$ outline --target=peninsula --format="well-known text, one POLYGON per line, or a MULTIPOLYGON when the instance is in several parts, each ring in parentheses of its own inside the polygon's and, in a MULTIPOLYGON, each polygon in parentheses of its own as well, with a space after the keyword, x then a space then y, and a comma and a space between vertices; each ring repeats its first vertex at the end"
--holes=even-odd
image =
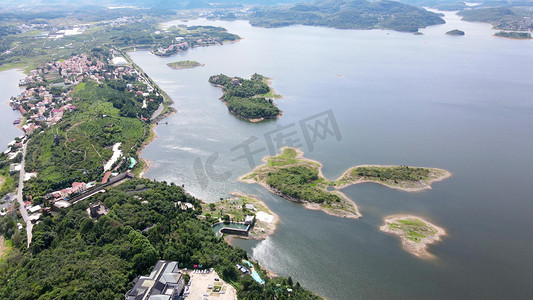
POLYGON ((273 102, 272 98, 279 98, 280 96, 275 94, 269 84, 269 78, 256 73, 249 79, 245 79, 238 77, 230 77, 223 74, 214 75, 209 78, 209 82, 214 85, 222 88, 224 93, 220 99, 227 105, 229 111, 240 118, 252 122, 259 122, 268 119, 277 119, 283 114, 273 102))
POLYGON ((530 33, 528 32, 512 32, 504 31, 500 31, 496 33, 495 32, 494 36, 512 39, 532 39, 532 37, 530 33))
POLYGON ((249 239, 262 240, 274 233, 279 217, 269 209, 267 205, 257 197, 239 192, 233 192, 230 198, 221 200, 214 203, 202 203, 202 215, 207 221, 215 224, 219 222, 236 222, 245 223, 246 217, 250 215, 254 217, 253 225, 248 232, 248 236, 237 236, 238 238, 249 239))
POLYGON ((181 61, 169 63, 166 65, 175 70, 188 69, 204 66, 204 64, 202 64, 196 61, 184 60, 186 61, 181 61))
POLYGON ((427 251, 427 246, 442 239, 439 238, 447 233, 441 228, 419 217, 408 215, 393 215, 385 218, 385 225, 380 226, 380 230, 387 233, 395 234, 401 237, 403 247, 405 250, 418 257, 428 259, 435 256, 427 251))
POLYGON ((303 157, 303 152, 297 148, 283 147, 279 155, 263 157, 264 164, 255 168, 252 172, 242 176, 238 180, 247 183, 258 183, 274 193, 288 200, 302 204, 309 209, 319 209, 329 214, 341 217, 356 218, 362 217, 356 204, 339 190, 350 185, 371 182, 381 184, 391 188, 412 192, 430 189, 433 182, 440 181, 451 176, 450 172, 440 169, 403 166, 390 166, 368 165, 355 166, 349 169, 335 181, 331 181, 324 177, 321 171, 322 167, 321 163, 303 157))
POLYGON ((290 201, 301 203, 308 209, 319 209, 329 214, 341 217, 354 218, 359 218, 361 215, 355 203, 345 195, 339 191, 328 191, 327 187, 333 184, 325 178, 321 172, 322 164, 316 161, 304 158, 301 150, 293 148, 283 147, 279 155, 273 156, 268 156, 263 158, 264 164, 255 168, 252 172, 239 178, 239 181, 247 183, 258 183, 274 193, 290 201))
POLYGON ((348 169, 340 178, 335 181, 335 185, 338 190, 353 184, 372 182, 384 185, 388 187, 405 191, 412 192, 430 189, 433 182, 438 182, 450 177, 451 173, 443 169, 401 166, 360 165, 348 169))

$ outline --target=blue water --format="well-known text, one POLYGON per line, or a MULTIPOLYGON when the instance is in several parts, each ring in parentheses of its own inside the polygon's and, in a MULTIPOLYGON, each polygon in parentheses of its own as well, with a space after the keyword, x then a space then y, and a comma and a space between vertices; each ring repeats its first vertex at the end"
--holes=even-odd
POLYGON ((202 47, 168 58, 155 57, 146 51, 131 52, 132 59, 171 96, 178 112, 156 128, 158 139, 146 147, 142 155, 154 166, 145 174, 150 178, 182 184, 193 195, 212 203, 234 191, 243 191, 260 197, 280 218, 276 232, 264 241, 233 240, 262 265, 280 275, 287 276, 329 299, 533 299, 533 239, 531 233, 533 208, 531 174, 533 167, 533 85, 530 78, 533 65, 533 41, 518 41, 494 37, 489 24, 467 23, 448 13, 446 24, 423 29, 423 36, 387 31, 361 31, 295 26, 274 29, 254 28, 242 21, 232 22, 194 21, 189 24, 221 25, 242 36, 244 40, 219 47, 202 47), (266 149, 253 156, 253 163, 260 164, 262 156, 270 154, 266 136, 279 126, 290 126, 307 157, 323 162, 323 175, 334 180, 349 167, 360 164, 396 164, 444 168, 454 173, 451 178, 433 185, 432 190, 416 193, 406 193, 374 184, 364 184, 345 188, 344 192, 357 203, 363 217, 357 220, 337 218, 318 211, 311 211, 273 195, 262 187, 236 182, 238 177, 250 171, 248 159, 238 159, 243 150, 230 151, 252 137, 256 137, 251 150, 266 149), (222 73, 246 77, 256 72, 273 78, 273 87, 285 98, 275 101, 284 113, 279 120, 250 124, 231 115, 220 100, 221 90, 207 82, 210 75, 222 73), (380 232, 379 227, 387 215, 405 213, 418 215, 445 229, 448 235, 428 249, 438 259, 431 261, 421 260, 403 250, 399 238, 380 232), (333 113, 341 135, 340 140, 330 135, 310 146, 305 141, 298 122, 329 109, 333 113), (165 63, 179 60, 196 60, 206 65, 195 69, 171 70, 165 63), (456 28, 465 31, 465 37, 446 36, 445 32, 456 28))

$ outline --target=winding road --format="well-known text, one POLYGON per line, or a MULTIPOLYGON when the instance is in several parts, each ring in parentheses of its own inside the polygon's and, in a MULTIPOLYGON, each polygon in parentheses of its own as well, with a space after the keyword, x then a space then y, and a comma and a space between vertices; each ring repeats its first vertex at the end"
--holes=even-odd
POLYGON ((32 231, 33 225, 29 219, 28 213, 24 204, 23 195, 24 182, 25 172, 25 158, 27 146, 28 141, 24 141, 22 149, 22 155, 21 166, 18 185, 17 198, 19 205, 20 212, 23 219, 26 224, 27 238, 27 247, 29 248, 32 238, 32 231))

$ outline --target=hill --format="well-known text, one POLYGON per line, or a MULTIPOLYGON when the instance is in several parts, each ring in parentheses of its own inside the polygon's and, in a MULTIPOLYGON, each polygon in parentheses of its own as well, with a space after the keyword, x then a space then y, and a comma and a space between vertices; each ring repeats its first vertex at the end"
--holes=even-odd
POLYGON ((268 27, 279 27, 299 24, 303 25, 331 27, 341 29, 388 29, 406 32, 417 32, 419 28, 423 28, 427 26, 446 23, 439 15, 420 8, 394 1, 382 0, 374 2, 363 0, 342 0, 340 1, 319 1, 302 4, 298 4, 282 8, 268 8, 260 9, 250 15, 250 22, 253 26, 268 27))

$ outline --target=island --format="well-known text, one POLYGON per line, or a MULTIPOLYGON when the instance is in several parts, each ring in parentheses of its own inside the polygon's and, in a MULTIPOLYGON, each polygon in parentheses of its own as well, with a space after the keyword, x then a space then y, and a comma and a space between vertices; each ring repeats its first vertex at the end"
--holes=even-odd
POLYGON ((274 119, 278 118, 282 115, 282 111, 274 104, 272 98, 279 98, 280 96, 275 94, 273 90, 269 85, 270 82, 268 78, 256 73, 249 79, 245 79, 238 77, 230 77, 224 74, 214 75, 209 78, 209 82, 214 85, 222 88, 224 93, 220 99, 227 105, 229 111, 239 118, 252 122, 259 122, 268 119, 274 119))
POLYGON ((339 190, 351 185, 370 182, 381 184, 391 188, 409 192, 431 189, 431 183, 443 180, 451 176, 451 173, 443 169, 401 166, 360 165, 348 169, 336 181, 331 181, 324 177, 321 170, 323 165, 316 161, 304 158, 301 150, 289 147, 283 147, 278 155, 263 157, 264 164, 255 168, 251 172, 240 177, 239 181, 247 183, 258 183, 274 193, 290 201, 303 204, 306 208, 321 210, 328 214, 341 217, 358 218, 362 216, 355 203, 339 190))
POLYGON ((232 224, 241 225, 245 228, 250 225, 246 235, 238 235, 239 238, 261 240, 265 239, 275 231, 279 218, 275 213, 270 210, 266 204, 257 197, 239 192, 232 192, 231 198, 225 199, 212 203, 202 203, 202 213, 201 217, 214 224, 217 232, 226 225, 232 224))
POLYGON ((530 33, 526 32, 514 32, 500 31, 496 33, 495 32, 494 36, 512 39, 531 39, 532 37, 530 33))
POLYGON ((336 188, 343 188, 353 184, 372 182, 396 189, 409 192, 413 192, 430 189, 433 182, 441 181, 451 176, 451 173, 443 169, 401 166, 360 165, 349 169, 335 182, 336 188))
POLYGON ((184 60, 186 61, 181 61, 169 63, 166 65, 175 70, 187 69, 199 67, 205 65, 196 61, 184 60))
POLYGON ((446 232, 441 228, 419 217, 410 215, 395 215, 384 218, 385 225, 380 226, 380 230, 387 233, 395 234, 401 237, 403 248, 410 253, 418 257, 428 259, 435 258, 435 256, 427 251, 428 245, 441 240, 441 236, 446 235, 446 232))
POLYGON ((423 28, 431 25, 444 24, 445 22, 438 14, 410 5, 388 0, 375 1, 359 0, 337 1, 326 1, 322 0, 308 3, 301 3, 280 7, 257 9, 249 16, 251 26, 270 27, 281 27, 299 24, 300 25, 331 27, 341 29, 387 29, 405 32, 417 32, 419 28, 423 28))
POLYGON ((465 32, 458 29, 456 29, 446 32, 446 35, 459 36, 464 36, 465 34, 465 32))
POLYGON ((295 148, 283 147, 279 155, 273 156, 268 156, 263 158, 265 164, 257 167, 250 173, 239 178, 239 181, 247 183, 259 183, 273 193, 291 201, 303 204, 306 208, 318 210, 319 209, 329 214, 341 217, 354 218, 359 218, 361 215, 355 203, 339 191, 330 191, 326 189, 333 184, 323 176, 321 171, 322 165, 316 161, 304 158, 301 150, 295 148))

